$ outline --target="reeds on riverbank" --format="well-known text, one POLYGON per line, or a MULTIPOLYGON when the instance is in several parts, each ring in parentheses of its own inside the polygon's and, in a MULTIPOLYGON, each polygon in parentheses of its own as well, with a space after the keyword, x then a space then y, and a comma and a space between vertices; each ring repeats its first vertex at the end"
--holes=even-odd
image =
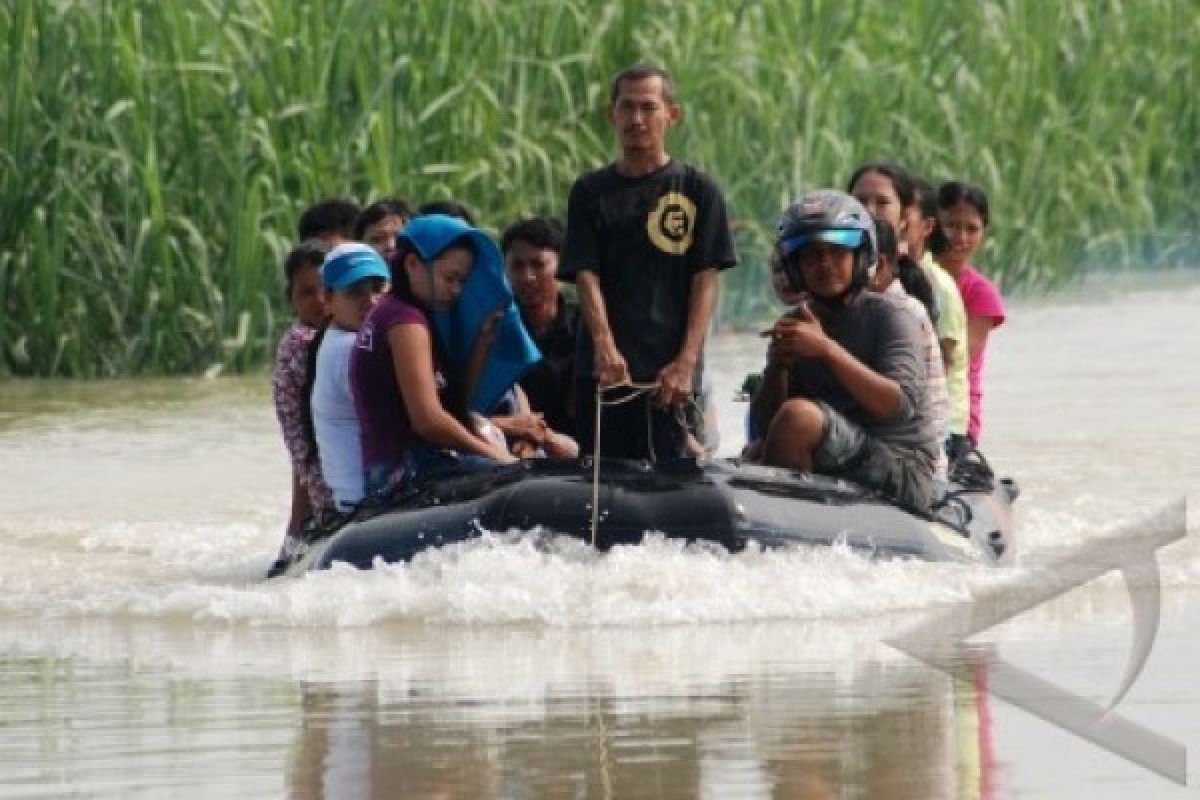
POLYGON ((301 207, 323 195, 453 197, 468 202, 494 230, 525 211, 561 210, 572 177, 612 156, 612 140, 602 113, 611 73, 639 58, 661 62, 675 72, 686 114, 671 149, 718 176, 736 220, 746 266, 728 274, 723 314, 744 320, 762 310, 768 295, 761 258, 780 204, 806 186, 841 185, 857 161, 886 156, 932 177, 961 176, 987 187, 995 203, 993 237, 981 260, 1008 285, 1046 285, 1091 262, 1170 262, 1198 224, 1198 82, 1194 53, 1200 21, 1190 0, 957 3, 926 0, 838 2, 609 0, 393 2, 319 0, 15 0, 0 6, 6 87, 0 111, 0 373, 91 376, 248 368, 267 359, 284 314, 279 265, 301 207))

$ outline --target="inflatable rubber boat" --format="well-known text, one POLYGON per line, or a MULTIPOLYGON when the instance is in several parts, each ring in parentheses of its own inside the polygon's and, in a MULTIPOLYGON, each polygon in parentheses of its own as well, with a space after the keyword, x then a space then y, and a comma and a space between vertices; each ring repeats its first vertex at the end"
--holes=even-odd
POLYGON ((902 509, 860 486, 838 479, 726 460, 659 463, 603 460, 598 479, 598 512, 593 532, 594 471, 590 460, 531 460, 478 472, 445 476, 424 486, 358 509, 352 516, 324 529, 312 529, 301 546, 276 562, 270 574, 301 574, 343 562, 365 570, 378 562, 404 562, 426 550, 478 538, 488 532, 529 530, 584 539, 602 550, 640 543, 648 532, 676 539, 717 543, 733 553, 755 544, 762 547, 842 545, 880 557, 908 557, 934 561, 998 564, 1011 562, 1016 551, 1010 511, 1018 490, 1010 479, 994 479, 989 468, 956 470, 953 482, 937 488, 932 514, 922 515, 902 509))

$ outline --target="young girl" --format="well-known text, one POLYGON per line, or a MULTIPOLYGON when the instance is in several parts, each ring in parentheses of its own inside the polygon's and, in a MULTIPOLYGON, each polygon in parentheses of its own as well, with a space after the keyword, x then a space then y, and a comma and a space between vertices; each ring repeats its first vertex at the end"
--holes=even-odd
POLYGON ((319 270, 329 248, 322 240, 309 239, 289 251, 284 263, 285 288, 288 300, 297 319, 281 338, 277 349, 272 381, 274 405, 291 462, 292 474, 292 495, 286 535, 293 539, 310 516, 332 508, 332 496, 323 478, 315 451, 310 445, 311 433, 307 391, 311 345, 318 330, 324 324, 329 312, 319 270))
POLYGON ((368 315, 359 332, 351 360, 351 381, 361 430, 362 456, 368 494, 411 485, 423 476, 450 466, 478 467, 515 461, 502 442, 480 435, 467 408, 467 390, 462 376, 452 363, 431 319, 434 312, 453 308, 476 261, 486 258, 499 267, 501 256, 493 240, 461 220, 439 214, 414 218, 397 238, 397 254, 392 266, 392 288, 368 315))
POLYGON ((968 378, 967 337, 967 316, 956 281, 935 260, 930 248, 937 225, 937 208, 936 193, 931 185, 923 179, 914 177, 912 181, 914 189, 914 200, 907 210, 907 242, 908 256, 920 266, 932 284, 938 308, 935 324, 940 344, 947 385, 948 406, 947 436, 947 452, 958 453, 966 441, 970 406, 968 378))
POLYGON ((938 188, 937 201, 941 237, 934 254, 939 264, 956 280, 967 315, 968 369, 970 409, 967 432, 972 444, 979 444, 982 430, 982 377, 986 345, 991 330, 1004 322, 1006 314, 1002 298, 995 286, 968 262, 982 244, 989 223, 988 200, 982 188, 957 181, 949 181, 938 188))
POLYGON ((317 349, 311 399, 312 420, 321 469, 339 511, 349 511, 363 499, 364 486, 359 424, 349 377, 350 361, 357 333, 365 317, 386 289, 390 276, 387 265, 374 249, 364 244, 355 242, 339 245, 328 254, 321 269, 322 280, 330 296, 331 319, 317 349))

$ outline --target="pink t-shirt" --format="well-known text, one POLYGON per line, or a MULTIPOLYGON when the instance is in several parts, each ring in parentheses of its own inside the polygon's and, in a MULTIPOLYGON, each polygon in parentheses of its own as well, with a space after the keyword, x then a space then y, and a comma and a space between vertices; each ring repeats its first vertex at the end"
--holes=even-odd
MULTIPOLYGON (((956 278, 968 320, 975 318, 990 318, 997 327, 1004 322, 1006 314, 1001 294, 992 282, 970 265, 964 265, 956 278)), ((974 441, 979 442, 982 428, 982 376, 986 351, 981 351, 969 359, 968 374, 970 406, 968 432, 974 441)))

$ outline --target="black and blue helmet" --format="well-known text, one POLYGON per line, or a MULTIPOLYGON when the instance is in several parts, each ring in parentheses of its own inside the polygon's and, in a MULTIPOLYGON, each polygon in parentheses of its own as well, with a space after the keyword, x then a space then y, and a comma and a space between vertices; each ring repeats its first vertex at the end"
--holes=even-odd
POLYGON ((824 241, 850 248, 856 252, 855 267, 850 290, 856 291, 865 287, 873 275, 878 257, 878 246, 874 222, 868 211, 853 196, 837 190, 818 190, 804 195, 785 210, 780 219, 776 244, 776 251, 789 281, 795 291, 805 291, 803 277, 792 256, 811 242, 824 241))

